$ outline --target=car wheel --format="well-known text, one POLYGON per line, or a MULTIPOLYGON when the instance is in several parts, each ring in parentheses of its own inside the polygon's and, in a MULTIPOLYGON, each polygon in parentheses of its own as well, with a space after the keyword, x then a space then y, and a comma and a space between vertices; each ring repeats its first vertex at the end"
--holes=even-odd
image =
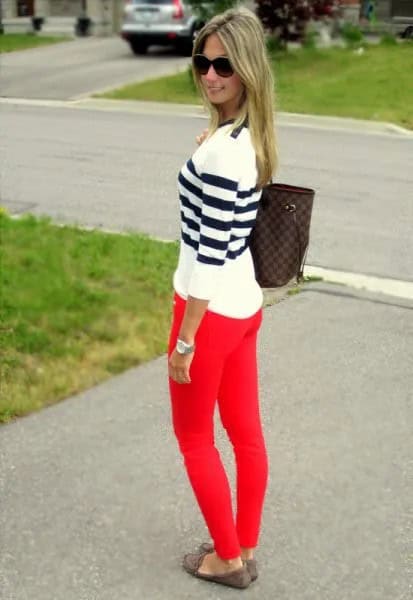
POLYGON ((146 54, 148 46, 149 45, 145 42, 137 40, 131 40, 130 43, 131 48, 132 52, 136 55, 141 55, 146 54))
POLYGON ((413 28, 412 26, 408 26, 410 27, 407 27, 403 34, 403 38, 406 39, 413 39, 413 28))
POLYGON ((180 41, 179 42, 176 47, 180 55, 187 56, 191 56, 192 54, 192 45, 193 47, 192 39, 188 40, 180 41))

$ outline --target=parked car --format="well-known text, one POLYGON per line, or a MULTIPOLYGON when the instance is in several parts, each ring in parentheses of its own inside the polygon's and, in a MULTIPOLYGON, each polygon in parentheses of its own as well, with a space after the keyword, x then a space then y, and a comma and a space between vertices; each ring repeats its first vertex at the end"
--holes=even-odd
POLYGON ((390 5, 390 12, 391 16, 393 33, 405 39, 413 39, 413 0, 391 0, 390 5))
POLYGON ((174 45, 180 53, 187 54, 192 53, 193 39, 204 24, 193 12, 190 6, 182 0, 127 0, 124 9, 123 21, 121 29, 121 37, 130 44, 132 52, 136 54, 145 54, 150 44, 165 45, 174 45))

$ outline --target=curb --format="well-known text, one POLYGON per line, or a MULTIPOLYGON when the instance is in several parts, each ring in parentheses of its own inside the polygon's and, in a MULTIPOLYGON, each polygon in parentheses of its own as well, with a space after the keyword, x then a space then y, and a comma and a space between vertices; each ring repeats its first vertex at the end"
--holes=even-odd
MULTIPOLYGON (((343 271, 324 267, 306 264, 304 270, 304 276, 320 278, 321 282, 335 284, 344 285, 354 289, 364 290, 369 292, 378 293, 408 300, 413 300, 413 281, 385 277, 347 271, 343 271)), ((266 288, 264 291, 265 303, 271 304, 281 299, 288 294, 288 290, 297 286, 292 280, 290 283, 278 288, 266 288)), ((104 233, 118 235, 140 234, 142 232, 133 232, 121 230, 114 230, 92 226, 81 226, 73 225, 77 228, 86 231, 98 231, 104 233)), ((179 240, 162 239, 152 236, 148 236, 152 239, 164 243, 175 243, 179 240)), ((18 214, 10 215, 10 218, 17 220, 23 218, 25 214, 18 214)), ((57 227, 74 226, 68 223, 53 223, 57 227)))
MULTIPOLYGON (((55 108, 65 108, 154 115, 173 115, 192 118, 208 118, 203 105, 167 103, 144 101, 104 99, 89 97, 65 101, 61 100, 46 100, 15 98, 0 98, 0 104, 44 107, 55 108)), ((277 112, 275 117, 278 124, 282 126, 300 127, 355 132, 366 134, 390 135, 409 138, 413 138, 413 131, 389 122, 364 120, 345 117, 337 117, 297 113, 277 112)))
POLYGON ((413 300, 413 281, 395 279, 370 275, 366 274, 343 271, 316 266, 306 265, 304 271, 305 276, 321 277, 324 283, 334 283, 344 285, 356 289, 364 290, 375 293, 379 293, 408 300, 413 300))

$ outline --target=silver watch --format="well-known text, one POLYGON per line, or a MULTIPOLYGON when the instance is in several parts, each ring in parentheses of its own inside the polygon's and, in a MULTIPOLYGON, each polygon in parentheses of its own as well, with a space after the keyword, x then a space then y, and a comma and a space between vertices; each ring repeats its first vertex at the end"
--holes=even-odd
POLYGON ((178 339, 176 345, 176 350, 179 354, 184 355, 190 354, 194 352, 195 348, 195 344, 188 344, 184 341, 180 339, 178 339))

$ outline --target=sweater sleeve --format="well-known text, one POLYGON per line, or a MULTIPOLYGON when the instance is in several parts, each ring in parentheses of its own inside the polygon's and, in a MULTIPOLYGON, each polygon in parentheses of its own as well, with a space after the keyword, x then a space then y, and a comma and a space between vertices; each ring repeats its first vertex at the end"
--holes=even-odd
POLYGON ((201 176, 202 186, 202 195, 201 218, 199 237, 199 244, 196 261, 191 277, 188 290, 189 295, 201 299, 209 300, 219 286, 220 278, 222 274, 222 267, 225 263, 231 238, 235 207, 241 171, 241 165, 235 144, 230 147, 221 145, 208 152, 203 163, 201 176))

